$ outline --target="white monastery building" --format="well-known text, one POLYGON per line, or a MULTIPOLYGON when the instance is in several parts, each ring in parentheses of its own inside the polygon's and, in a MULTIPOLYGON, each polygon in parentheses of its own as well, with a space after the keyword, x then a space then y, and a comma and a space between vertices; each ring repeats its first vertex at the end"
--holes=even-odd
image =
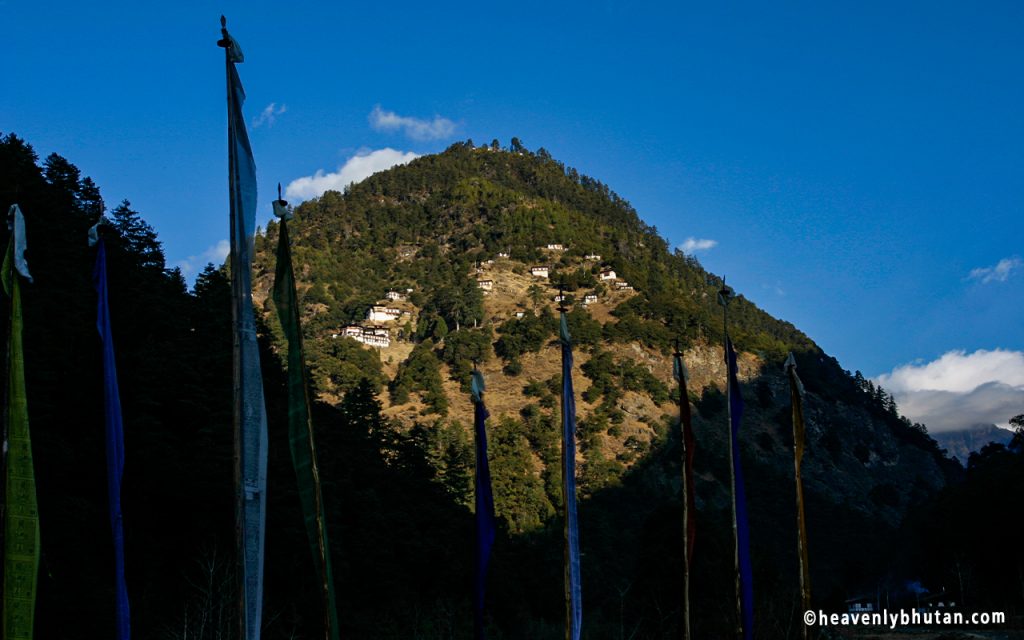
POLYGON ((390 344, 389 330, 384 327, 363 327, 356 325, 350 325, 343 328, 341 332, 332 334, 332 338, 344 337, 348 337, 367 345, 379 348, 388 348, 390 344))
POLYGON ((368 311, 365 320, 372 322, 387 322, 396 320, 401 314, 400 309, 377 305, 373 305, 368 311))

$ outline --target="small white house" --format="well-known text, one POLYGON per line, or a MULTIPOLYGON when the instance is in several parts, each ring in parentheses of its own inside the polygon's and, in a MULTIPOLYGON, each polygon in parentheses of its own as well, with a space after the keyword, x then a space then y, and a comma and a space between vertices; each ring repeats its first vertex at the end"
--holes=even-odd
POLYGON ((584 258, 589 261, 601 261, 602 257, 601 255, 590 253, 592 254, 587 254, 584 258))
POLYGON ((510 253, 508 252, 500 252, 497 254, 498 258, 504 258, 506 259, 510 257, 510 253))
POLYGON ((618 290, 632 290, 635 288, 626 281, 619 281, 615 283, 615 288, 618 290))
POLYGON ((555 296, 554 295, 553 300, 556 302, 561 302, 565 301, 566 297, 566 296, 562 294, 559 294, 555 296))
POLYGON ((363 334, 363 328, 360 326, 354 325, 350 325, 345 327, 342 331, 342 335, 346 337, 351 337, 360 338, 363 334))
POLYGON ((526 316, 524 311, 516 311, 514 315, 516 319, 520 319, 526 316))
POLYGON ((386 294, 386 299, 393 301, 399 301, 404 299, 404 295, 397 291, 393 290, 389 290, 386 294))
POLYGON ((559 243, 550 243, 546 245, 546 250, 557 251, 564 251, 564 245, 559 243))
POLYGON ((601 269, 599 276, 601 281, 608 280, 613 280, 617 278, 617 274, 613 269, 609 268, 601 269))
POLYGON ((536 277, 547 278, 549 277, 549 266, 532 266, 531 269, 531 274, 536 277))
POLYGON ((597 295, 593 294, 588 294, 584 296, 583 304, 587 305, 596 303, 598 299, 597 295))
POLYGON ((493 280, 489 279, 481 279, 477 281, 477 287, 485 291, 492 291, 494 284, 493 280))

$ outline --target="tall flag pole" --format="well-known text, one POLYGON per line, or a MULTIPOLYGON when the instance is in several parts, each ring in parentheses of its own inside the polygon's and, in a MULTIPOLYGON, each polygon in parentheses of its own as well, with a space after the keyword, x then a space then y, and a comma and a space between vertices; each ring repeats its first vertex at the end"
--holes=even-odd
POLYGON ((218 43, 225 51, 227 83, 230 217, 231 252, 230 263, 234 329, 234 425, 236 504, 236 531, 240 564, 240 636, 245 640, 259 640, 261 631, 265 521, 267 453, 267 424, 255 323, 251 294, 251 270, 257 196, 255 166, 242 111, 245 95, 235 65, 244 60, 242 49, 226 30, 226 19, 221 16, 222 38, 218 43))
POLYGON ((117 640, 128 640, 130 636, 130 612, 125 575, 124 535, 121 508, 121 487, 124 464, 124 435, 109 308, 105 243, 97 228, 106 220, 102 218, 89 230, 89 245, 97 247, 93 278, 93 284, 98 296, 97 313, 97 328, 102 342, 104 383, 105 432, 107 465, 107 481, 110 523, 114 548, 115 570, 115 624, 117 640))
MULTIPOLYGON (((565 563, 564 567, 566 610, 566 640, 580 640, 582 619, 579 537, 578 532, 575 453, 576 409, 572 378, 573 359, 571 338, 568 327, 565 307, 560 305, 560 338, 562 358, 562 397, 561 402, 562 424, 562 487, 564 511, 565 563)), ((560 300, 564 301, 564 295, 560 290, 560 300)))
MULTIPOLYGON (((805 426, 803 410, 804 387, 796 372, 797 364, 791 352, 784 364, 790 384, 794 443, 794 461, 797 513, 798 541, 798 553, 800 573, 800 584, 802 607, 805 612, 811 608, 810 582, 804 500, 801 469, 805 443, 805 426)), ((802 625, 805 639, 809 630, 807 625, 802 625)))
POLYGON ((683 538, 683 639, 690 640, 691 636, 690 605, 690 574, 696 529, 695 516, 695 491, 693 477, 693 466, 695 442, 687 386, 689 374, 685 366, 679 346, 676 339, 673 366, 673 374, 679 385, 679 401, 682 455, 682 472, 683 538))
POLYGON ((724 280, 718 298, 723 308, 723 322, 725 338, 724 347, 728 381, 728 405, 730 456, 730 470, 733 498, 733 524, 735 544, 734 553, 736 572, 737 618, 737 637, 747 640, 753 638, 753 599, 752 568, 749 547, 749 528, 746 507, 745 486, 743 477, 738 436, 743 410, 743 403, 738 380, 737 356, 728 333, 728 304, 733 295, 732 289, 725 284, 724 280))
POLYGON ((326 522, 310 407, 310 401, 306 374, 298 303, 289 241, 288 222, 293 217, 287 202, 282 199, 278 185, 278 200, 273 202, 274 213, 280 220, 275 277, 272 294, 279 318, 288 343, 288 414, 290 451, 296 474, 307 533, 310 541, 314 564, 319 574, 323 598, 325 638, 335 640, 339 638, 339 627, 326 522))
POLYGON ((6 417, 7 438, 4 444, 7 459, 5 480, 4 559, 2 586, 3 598, 2 637, 8 640, 32 640, 39 561, 40 533, 26 394, 23 343, 23 323, 19 275, 31 283, 32 279, 24 255, 26 247, 24 217, 15 203, 9 210, 9 226, 11 233, 2 268, 3 288, 11 300, 7 361, 6 417))
POLYGON ((485 388, 483 376, 474 366, 471 385, 471 392, 474 408, 475 450, 476 454, 475 473, 475 496, 476 566, 474 601, 474 627, 476 640, 485 640, 484 622, 486 581, 491 551, 496 535, 496 519, 487 452, 487 442, 485 424, 489 414, 484 404, 483 395, 485 388))

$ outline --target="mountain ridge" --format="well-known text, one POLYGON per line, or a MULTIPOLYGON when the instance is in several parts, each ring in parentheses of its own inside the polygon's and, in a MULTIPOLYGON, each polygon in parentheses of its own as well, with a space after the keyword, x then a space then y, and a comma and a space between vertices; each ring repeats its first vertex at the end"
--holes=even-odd
POLYGON ((976 424, 960 430, 939 432, 930 434, 940 447, 946 450, 948 456, 959 460, 962 464, 966 465, 971 454, 978 452, 986 445, 993 443, 1008 445, 1014 436, 1014 432, 993 424, 976 424))
MULTIPOLYGON (((675 251, 629 205, 606 186, 556 162, 545 150, 479 148, 468 142, 375 175, 341 193, 331 192, 297 206, 291 232, 306 308, 304 317, 314 378, 324 399, 338 401, 352 377, 330 375, 339 341, 352 343, 344 349, 379 354, 383 412, 404 429, 467 430, 471 417, 465 390, 471 362, 476 359, 496 400, 491 423, 518 424, 528 445, 528 459, 548 488, 546 514, 558 503, 553 476, 557 403, 554 296, 560 291, 571 297, 570 330, 578 338, 576 383, 584 496, 619 482, 629 468, 665 440, 676 415, 670 355, 674 340, 680 339, 692 375, 690 391, 700 434, 715 452, 725 451, 720 432, 710 426, 721 418, 723 378, 721 311, 715 299, 720 282, 691 257, 675 251), (386 303, 385 292, 409 289, 406 320, 387 322, 393 345, 375 352, 348 339, 326 337, 362 320, 370 306, 386 303), (632 289, 618 289, 601 279, 601 269, 615 270, 615 282, 628 282, 632 289), (529 269, 550 266, 549 278, 533 277, 529 269), (597 295, 597 302, 578 304, 584 295, 597 295), (490 281, 490 290, 480 290, 478 280, 490 281)), ((781 372, 783 357, 793 350, 808 391, 810 450, 805 482, 815 491, 896 527, 907 508, 935 493, 955 470, 922 428, 897 415, 890 395, 846 371, 792 324, 773 318, 739 294, 730 305, 730 333, 739 350, 747 411, 743 448, 755 465, 769 457, 774 474, 791 474, 788 390, 781 372), (854 480, 838 484, 833 479, 841 472, 854 480)), ((277 243, 275 222, 257 242, 255 296, 267 312, 271 248, 277 243)), ((726 480, 721 466, 705 472, 700 502, 724 505, 726 480)))

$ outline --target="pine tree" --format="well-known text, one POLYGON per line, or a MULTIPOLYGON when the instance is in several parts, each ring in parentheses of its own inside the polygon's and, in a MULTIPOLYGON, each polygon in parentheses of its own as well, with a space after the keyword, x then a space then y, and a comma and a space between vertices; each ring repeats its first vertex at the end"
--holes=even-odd
POLYGON ((119 243, 125 252, 135 257, 139 267, 163 270, 165 263, 162 248, 155 231, 140 215, 137 211, 133 210, 129 201, 125 198, 111 213, 112 223, 119 236, 119 243))

